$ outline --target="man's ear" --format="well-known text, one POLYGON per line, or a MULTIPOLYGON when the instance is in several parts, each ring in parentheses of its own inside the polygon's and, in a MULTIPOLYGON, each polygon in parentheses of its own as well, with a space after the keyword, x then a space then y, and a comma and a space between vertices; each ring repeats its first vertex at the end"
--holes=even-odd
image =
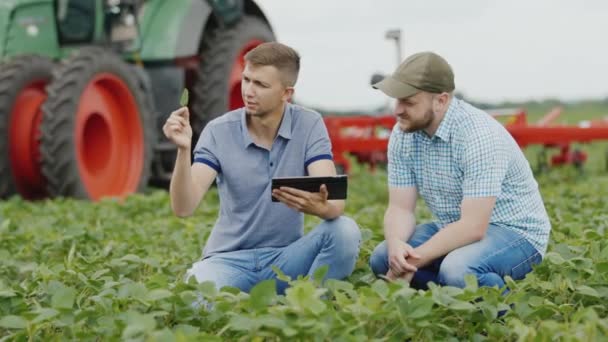
POLYGON ((295 91, 295 88, 293 87, 286 87, 283 95, 282 100, 287 102, 291 102, 292 99, 295 91))
POLYGON ((434 100, 433 107, 433 111, 437 112, 436 111, 436 109, 445 110, 447 107, 449 100, 449 94, 445 92, 435 96, 436 102, 434 100), (439 106, 435 107, 435 105, 436 104, 439 106))

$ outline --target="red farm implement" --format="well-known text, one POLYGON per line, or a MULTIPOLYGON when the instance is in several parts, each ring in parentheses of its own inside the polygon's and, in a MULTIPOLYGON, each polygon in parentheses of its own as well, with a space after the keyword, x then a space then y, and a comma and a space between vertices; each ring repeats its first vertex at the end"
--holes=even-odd
MULTIPOLYGON (((557 125, 553 123, 561 113, 561 108, 556 107, 535 123, 529 123, 526 111, 522 109, 496 110, 488 113, 502 122, 521 148, 533 145, 540 145, 544 147, 540 153, 539 167, 553 166, 569 164, 579 167, 583 165, 587 158, 587 154, 580 150, 571 148, 573 143, 587 143, 599 140, 608 140, 608 120, 583 121, 576 125, 557 125), (546 155, 546 148, 557 148, 558 152, 548 159, 546 155)), ((368 164, 373 168, 378 164, 385 163, 389 136, 396 121, 394 115, 372 116, 325 116, 324 120, 332 142, 334 158, 339 170, 348 173, 350 169, 349 155, 355 157, 358 162, 368 164)))

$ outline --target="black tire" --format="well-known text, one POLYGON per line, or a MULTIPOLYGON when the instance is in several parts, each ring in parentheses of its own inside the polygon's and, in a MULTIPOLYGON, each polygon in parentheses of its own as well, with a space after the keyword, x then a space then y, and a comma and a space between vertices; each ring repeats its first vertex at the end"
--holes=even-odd
MULTIPOLYGON (((41 127, 41 141, 42 171, 48 182, 48 192, 53 196, 67 196, 85 199, 98 199, 87 188, 79 168, 78 154, 75 135, 77 113, 81 98, 87 85, 100 75, 110 75, 117 78, 125 85, 132 96, 137 110, 138 120, 133 124, 142 129, 143 147, 143 169, 127 169, 127 176, 116 176, 110 181, 123 182, 127 178, 136 180, 136 191, 142 191, 147 184, 150 174, 150 166, 153 156, 153 148, 156 142, 156 130, 151 103, 144 92, 145 86, 134 70, 135 66, 129 65, 113 53, 100 48, 93 47, 80 49, 55 72, 53 81, 47 89, 48 98, 43 107, 44 118, 41 127)), ((102 195, 122 197, 129 193, 110 193, 102 195)), ((132 147, 120 145, 120 149, 128 149, 132 147)))
MULTIPOLYGON (((19 190, 16 183, 16 175, 14 175, 10 162, 11 158, 10 151, 10 128, 11 114, 16 103, 18 95, 29 85, 33 82, 40 81, 47 83, 51 80, 54 64, 52 60, 46 57, 31 55, 25 55, 16 57, 5 63, 0 66, 0 198, 4 198, 16 194, 19 190)), ((36 187, 30 187, 23 185, 28 189, 22 189, 21 195, 27 198, 36 198, 43 197, 46 191, 43 186, 39 189, 36 187)))
POLYGON ((262 19, 251 16, 244 16, 235 26, 227 28, 217 28, 204 36, 201 49, 201 63, 196 76, 196 82, 192 88, 193 96, 191 108, 193 117, 191 119, 194 135, 194 141, 203 128, 208 122, 230 110, 230 87, 229 80, 232 69, 239 53, 248 43, 254 40, 266 41, 274 41, 275 37, 269 25, 262 19))

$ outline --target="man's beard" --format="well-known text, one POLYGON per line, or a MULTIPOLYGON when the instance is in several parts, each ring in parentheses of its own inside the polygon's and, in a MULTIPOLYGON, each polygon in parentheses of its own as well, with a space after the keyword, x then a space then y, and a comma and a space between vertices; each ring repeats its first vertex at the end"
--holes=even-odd
POLYGON ((423 130, 430 126, 433 121, 434 117, 434 113, 433 113, 432 109, 429 109, 421 120, 414 122, 410 120, 410 126, 405 129, 402 128, 402 130, 408 133, 412 133, 418 131, 423 130))

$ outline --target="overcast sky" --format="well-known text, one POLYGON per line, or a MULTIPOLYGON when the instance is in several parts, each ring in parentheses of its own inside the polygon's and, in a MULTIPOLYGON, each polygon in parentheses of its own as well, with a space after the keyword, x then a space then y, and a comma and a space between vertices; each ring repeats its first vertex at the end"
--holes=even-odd
POLYGON ((454 70, 457 90, 478 101, 491 101, 541 99, 551 97, 565 100, 608 97, 608 0, 513 0, 509 1, 453 0, 257 0, 270 19, 278 40, 295 48, 302 55, 302 67, 296 90, 296 100, 306 104, 342 110, 371 108, 383 105, 387 99, 368 85, 373 72, 391 73, 397 65, 396 46, 394 40, 384 39, 385 32, 390 29, 401 28, 403 57, 419 51, 432 50, 446 58, 454 70))

